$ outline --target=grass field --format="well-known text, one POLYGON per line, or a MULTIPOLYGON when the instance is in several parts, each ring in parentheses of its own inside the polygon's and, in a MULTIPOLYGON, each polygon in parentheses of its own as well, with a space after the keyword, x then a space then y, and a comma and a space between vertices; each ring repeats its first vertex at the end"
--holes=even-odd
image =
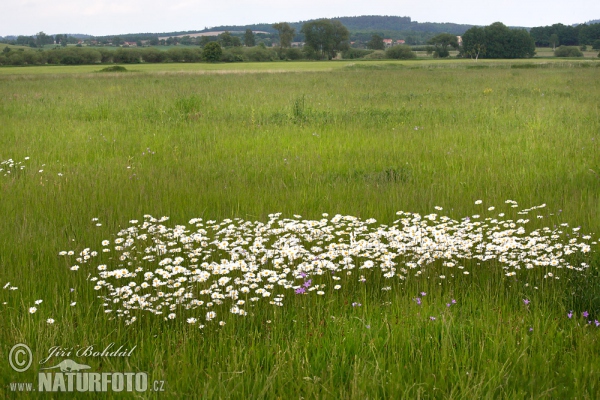
MULTIPOLYGON (((38 384, 38 372, 67 358, 90 366, 92 372, 147 372, 149 382, 164 381, 163 392, 138 392, 140 397, 199 398, 596 398, 600 397, 600 287, 598 245, 600 215, 600 61, 433 61, 135 65, 130 73, 96 73, 100 66, 0 68, 0 245, 1 395, 14 398, 13 382, 38 384), (139 287, 144 277, 130 275, 135 268, 162 276, 168 284, 147 289, 163 306, 123 312, 124 286, 139 287), (104 349, 112 343, 132 350, 128 357, 57 355, 47 360, 51 347, 104 349), (12 347, 19 342, 31 347, 33 367, 19 374, 6 362, 12 347), (212 278, 177 286, 172 278, 178 268, 203 271, 212 278), (242 274, 240 259, 258 268, 255 275, 242 274), (183 286, 201 305, 174 291, 183 286), (281 281, 267 281, 276 271, 281 281)), ((135 395, 110 392, 91 395, 101 398, 135 395)))

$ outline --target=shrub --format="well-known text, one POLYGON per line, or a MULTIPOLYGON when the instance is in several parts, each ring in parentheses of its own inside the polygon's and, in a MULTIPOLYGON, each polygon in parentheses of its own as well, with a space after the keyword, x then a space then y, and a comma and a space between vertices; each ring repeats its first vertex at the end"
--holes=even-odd
POLYGON ((225 62, 241 62, 245 61, 243 56, 239 53, 235 51, 232 50, 234 50, 232 47, 231 49, 227 49, 223 50, 220 59, 220 61, 225 62))
POLYGON ((297 48, 289 48, 282 51, 282 58, 286 60, 298 60, 303 58, 303 54, 301 50, 297 48))
POLYGON ((128 71, 125 67, 116 65, 117 66, 111 66, 104 68, 97 72, 128 72, 128 71))
POLYGON ((398 45, 391 47, 385 51, 385 55, 389 58, 394 59, 411 59, 416 58, 416 53, 412 51, 411 47, 407 45, 398 45))
POLYGON ((576 47, 574 46, 560 46, 555 50, 554 55, 557 57, 583 57, 583 53, 576 47))
POLYGON ((144 62, 151 63, 160 63, 165 61, 167 57, 167 56, 164 52, 159 50, 155 48, 147 48, 143 50, 142 49, 141 55, 144 62))
POLYGON ((592 49, 596 50, 600 50, 600 39, 595 40, 592 44, 592 49))
POLYGON ((245 54, 246 58, 250 61, 255 61, 259 62, 260 61, 264 62, 265 61, 273 61, 275 58, 275 54, 273 50, 270 50, 263 46, 255 46, 246 49, 245 54))
POLYGON ((373 51, 372 53, 365 56, 364 59, 386 59, 386 52, 382 50, 375 50, 377 51, 373 51))
POLYGON ((113 56, 113 61, 116 63, 141 63, 141 58, 142 52, 136 49, 119 48, 115 52, 113 56))
POLYGON ((351 48, 342 52, 342 57, 345 59, 356 59, 363 58, 368 55, 374 52, 373 51, 373 50, 351 48))

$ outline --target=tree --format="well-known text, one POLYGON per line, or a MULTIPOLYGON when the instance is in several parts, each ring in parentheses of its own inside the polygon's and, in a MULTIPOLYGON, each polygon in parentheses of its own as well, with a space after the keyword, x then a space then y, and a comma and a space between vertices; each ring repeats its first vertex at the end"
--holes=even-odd
POLYGON ((371 39, 367 44, 367 48, 375 50, 383 50, 385 49, 385 45, 383 41, 383 37, 380 36, 376 34, 372 35, 371 39))
POLYGON ((447 33, 443 33, 435 36, 431 38, 427 43, 434 46, 434 56, 442 58, 449 56, 449 52, 448 47, 450 46, 455 49, 459 48, 457 36, 452 34, 447 33))
POLYGON ((204 47, 202 54, 202 59, 208 62, 218 62, 222 55, 222 50, 221 45, 217 42, 208 42, 204 47))
POLYGON ((9 53, 11 50, 8 46, 5 46, 5 47, 2 52, 5 54, 9 53))
POLYGON ((557 34, 555 33, 553 34, 551 34, 549 38, 549 41, 553 48, 553 50, 556 50, 556 46, 559 42, 559 39, 557 34))
POLYGON ((273 28, 278 31, 279 38, 280 44, 280 49, 287 48, 291 47, 291 43, 294 37, 295 33, 295 28, 291 27, 288 23, 284 22, 280 22, 282 23, 277 23, 272 25, 273 28))
POLYGON ((221 43, 222 47, 236 47, 241 46, 241 41, 238 36, 234 36, 228 31, 226 31, 218 36, 219 40, 221 43))
POLYGON ((36 34, 36 44, 38 47, 42 47, 47 44, 51 44, 54 42, 53 37, 48 35, 41 31, 36 34))
POLYGON ((251 47, 255 46, 255 38, 253 33, 251 29, 246 29, 244 36, 244 45, 247 47, 251 47))
POLYGON ((465 32, 462 37, 462 54, 474 58, 476 62, 480 55, 484 55, 486 51, 486 41, 484 28, 474 27, 465 32))
POLYGON ((326 57, 330 59, 334 58, 339 50, 341 51, 349 47, 347 42, 349 37, 349 33, 346 27, 342 25, 339 21, 333 21, 326 19, 315 20, 304 24, 301 31, 305 36, 306 49, 309 53, 313 53, 315 57, 321 59, 326 57))

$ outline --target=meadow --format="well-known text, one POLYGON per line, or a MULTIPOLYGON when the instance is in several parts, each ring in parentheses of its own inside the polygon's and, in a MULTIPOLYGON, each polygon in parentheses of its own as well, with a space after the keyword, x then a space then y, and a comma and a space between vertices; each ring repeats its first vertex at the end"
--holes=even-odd
MULTIPOLYGON (((528 60, 521 61, 419 60, 412 62, 310 62, 134 65, 126 73, 100 73, 101 66, 0 68, 0 347, 0 394, 9 399, 20 395, 11 389, 10 382, 34 382, 51 347, 103 349, 111 343, 133 350, 128 357, 69 357, 97 372, 146 371, 150 380, 164 381, 164 392, 87 394, 91 397, 246 398, 448 398, 598 398, 600 394, 600 245, 600 61, 528 60), (27 343, 33 354, 33 368, 16 373, 6 359, 16 343, 27 343)), ((42 367, 57 365, 64 357, 55 356, 42 367)))

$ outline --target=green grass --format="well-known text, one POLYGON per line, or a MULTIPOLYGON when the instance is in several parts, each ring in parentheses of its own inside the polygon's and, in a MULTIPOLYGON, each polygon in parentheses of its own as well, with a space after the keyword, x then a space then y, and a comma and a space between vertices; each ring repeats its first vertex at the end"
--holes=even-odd
POLYGON ((507 279, 497 262, 464 262, 471 273, 440 281, 444 268, 437 262, 426 268, 422 276, 393 281, 391 291, 381 291, 381 281, 369 276, 365 284, 355 282, 325 296, 290 296, 283 307, 258 304, 247 318, 228 318, 223 328, 211 323, 202 331, 179 318, 171 322, 148 316, 131 325, 107 317, 87 277, 86 265, 75 273, 58 251, 94 248, 143 215, 170 216, 170 227, 196 217, 218 220, 237 217, 265 222, 273 212, 319 219, 323 212, 376 218, 380 224, 391 224, 399 210, 429 214, 439 205, 450 218, 491 214, 473 203, 478 199, 505 211, 508 198, 525 207, 546 203, 542 220, 532 217, 531 228, 569 223, 597 236, 600 231, 600 68, 581 68, 582 62, 544 60, 545 68, 512 68, 539 63, 535 60, 487 61, 458 60, 417 62, 316 62, 229 64, 168 64, 127 66, 128 74, 96 74, 103 66, 0 68, 0 160, 24 161, 25 169, 0 178, 0 287, 9 282, 19 290, 0 289, 1 393, 10 398, 8 382, 37 382, 37 367, 19 375, 10 368, 5 357, 16 342, 29 343, 37 364, 52 346, 137 346, 130 358, 71 358, 98 371, 148 371, 150 380, 166 380, 166 396, 183 398, 597 398, 600 394, 600 328, 585 323, 581 313, 588 310, 592 319, 600 319, 599 256, 592 253, 588 272, 554 270, 559 280, 543 278, 550 269, 541 268, 507 279), (44 300, 34 315, 27 312, 36 299, 44 300), (420 307, 412 300, 422 291, 427 293, 420 307))

